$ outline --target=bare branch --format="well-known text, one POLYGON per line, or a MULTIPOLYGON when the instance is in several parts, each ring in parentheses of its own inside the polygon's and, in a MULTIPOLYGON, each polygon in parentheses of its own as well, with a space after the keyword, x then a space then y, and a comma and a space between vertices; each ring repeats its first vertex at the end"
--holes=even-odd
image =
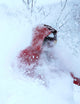
POLYGON ((25 5, 26 5, 26 4, 25 0, 22 0, 25 5))
POLYGON ((64 26, 67 22, 67 19, 60 27, 59 25, 59 29, 64 26))
POLYGON ((67 0, 66 0, 64 5, 61 11, 63 11, 65 9, 67 2, 67 0))
POLYGON ((34 6, 33 2, 34 4, 33 0, 32 0, 31 5, 31 14, 33 11, 33 4, 34 6))
POLYGON ((28 7, 29 3, 28 5, 29 1, 30 0, 27 0, 27 2, 24 0, 22 0, 24 4, 26 7, 27 9, 28 7))
POLYGON ((30 0, 27 0, 27 2, 28 6, 30 2, 28 1, 30 0))
MULTIPOLYGON (((57 20, 56 27, 60 19, 65 8, 67 3, 67 0, 66 0, 64 5, 63 8, 62 8, 58 18, 57 19, 57 20)), ((61 1, 62 3, 62 0, 61 1)))
POLYGON ((68 18, 69 13, 69 12, 64 16, 63 21, 66 21, 62 24, 61 25, 60 27, 59 25, 59 30, 61 28, 67 23, 68 19, 67 16, 68 18), (66 20, 66 18, 67 18, 67 19, 66 20))
POLYGON ((33 0, 32 1, 31 8, 33 8, 33 0))
POLYGON ((61 1, 61 8, 62 6, 62 0, 61 1))

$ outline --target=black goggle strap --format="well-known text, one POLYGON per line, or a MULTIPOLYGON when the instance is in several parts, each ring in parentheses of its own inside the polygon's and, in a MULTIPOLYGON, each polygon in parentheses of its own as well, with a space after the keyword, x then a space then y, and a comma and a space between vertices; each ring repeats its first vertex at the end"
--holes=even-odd
POLYGON ((50 26, 45 24, 43 25, 46 27, 55 35, 57 34, 57 30, 56 30, 50 26))

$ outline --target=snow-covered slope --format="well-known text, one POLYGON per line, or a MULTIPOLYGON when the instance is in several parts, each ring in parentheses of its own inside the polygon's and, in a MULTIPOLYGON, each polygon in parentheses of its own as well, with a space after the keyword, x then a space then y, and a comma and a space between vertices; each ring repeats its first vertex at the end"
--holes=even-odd
MULTIPOLYGON (((51 104, 80 104, 79 98, 80 94, 80 90, 79 86, 73 85, 71 76, 70 76, 68 72, 72 71, 76 76, 80 76, 80 69, 79 71, 80 65, 79 66, 80 58, 80 54, 79 56, 80 50, 80 46, 79 48, 80 42, 80 35, 79 37, 80 32, 79 28, 80 24, 79 23, 78 16, 79 12, 75 13, 76 9, 78 10, 79 6, 78 3, 79 5, 79 0, 76 1, 76 4, 73 2, 68 2, 63 12, 61 10, 64 6, 65 3, 61 1, 62 2, 51 0, 50 4, 49 2, 48 4, 48 0, 45 2, 42 1, 40 2, 37 1, 33 11, 31 14, 31 10, 27 8, 21 0, 18 1, 14 0, 14 2, 11 0, 1 0, 0 3, 0 104, 51 104), (42 23, 48 24, 52 26, 58 30, 58 42, 55 47, 54 53, 58 60, 57 59, 58 68, 60 68, 64 69, 64 72, 62 72, 54 73, 54 76, 52 80, 50 76, 47 71, 46 74, 48 75, 47 80, 47 84, 46 88, 42 83, 44 82, 37 80, 39 79, 32 79, 27 77, 20 72, 19 68, 15 67, 14 66, 16 62, 16 57, 22 49, 23 49, 30 45, 30 44, 32 37, 32 28, 38 24, 44 24, 42 23), (73 10, 74 5, 77 5, 73 10), (59 27, 62 26, 61 28, 59 27)), ((45 68, 46 70, 47 66, 45 65, 44 64, 43 69, 45 68)))

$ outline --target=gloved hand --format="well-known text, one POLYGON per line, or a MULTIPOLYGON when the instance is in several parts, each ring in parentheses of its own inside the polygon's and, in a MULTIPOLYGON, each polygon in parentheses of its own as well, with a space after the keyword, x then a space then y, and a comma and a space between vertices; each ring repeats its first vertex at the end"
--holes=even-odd
POLYGON ((74 78, 73 83, 79 86, 80 86, 80 78, 74 78))
POLYGON ((80 78, 75 77, 72 72, 71 75, 73 79, 73 83, 79 86, 80 86, 80 78))

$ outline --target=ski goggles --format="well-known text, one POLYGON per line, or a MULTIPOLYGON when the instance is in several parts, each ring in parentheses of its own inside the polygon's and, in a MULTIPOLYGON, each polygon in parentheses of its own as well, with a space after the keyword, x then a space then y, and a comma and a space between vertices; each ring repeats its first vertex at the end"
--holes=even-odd
POLYGON ((45 24, 43 25, 48 28, 51 32, 51 34, 46 37, 45 36, 44 43, 47 41, 53 41, 55 44, 57 41, 57 30, 56 30, 50 26, 45 24))

